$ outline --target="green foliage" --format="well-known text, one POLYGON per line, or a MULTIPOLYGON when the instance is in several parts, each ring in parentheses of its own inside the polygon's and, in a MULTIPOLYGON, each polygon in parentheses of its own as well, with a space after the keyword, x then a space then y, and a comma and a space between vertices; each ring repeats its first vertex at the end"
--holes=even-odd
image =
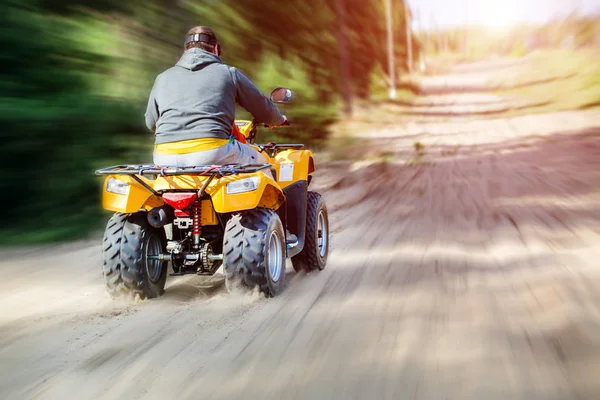
MULTIPOLYGON (((113 164, 151 161, 152 137, 143 126, 143 114, 149 91, 156 75, 174 64, 181 55, 183 35, 190 27, 200 24, 211 26, 216 30, 224 49, 223 61, 239 68, 266 93, 276 86, 290 87, 296 94, 293 104, 280 106, 294 125, 288 128, 264 132, 261 139, 322 145, 326 139, 328 125, 336 119, 341 82, 337 41, 338 27, 333 0, 187 0, 175 2, 156 0, 118 2, 113 0, 52 1, 48 0, 9 0, 0 4, 2 60, 0 80, 0 115, 3 144, 0 148, 4 213, 3 226, 0 230, 4 243, 56 240, 85 234, 101 223, 100 180, 92 174, 96 168, 113 164)), ((374 70, 385 71, 386 59, 383 7, 380 0, 345 0, 352 86, 355 96, 369 96, 370 78, 374 70)), ((404 31, 401 15, 395 15, 398 24, 395 34, 401 39, 404 31)), ((398 45, 398 55, 405 50, 398 45)))
POLYGON ((274 88, 284 86, 295 92, 291 104, 279 105, 279 107, 291 122, 292 126, 262 133, 258 141, 273 141, 300 142, 311 145, 322 145, 326 138, 328 124, 334 121, 336 117, 336 107, 333 101, 326 104, 320 104, 318 89, 311 84, 308 74, 298 58, 291 56, 283 60, 272 54, 265 54, 260 67, 256 74, 255 83, 267 93, 274 88))
POLYGON ((7 66, 0 77, 0 119, 3 125, 0 172, 3 178, 0 182, 4 215, 1 231, 4 243, 15 243, 21 236, 49 240, 78 235, 91 229, 90 222, 101 213, 97 201, 98 184, 91 176, 95 160, 112 156, 120 150, 115 141, 117 133, 132 129, 133 115, 131 106, 87 95, 92 91, 79 65, 90 65, 104 62, 102 58, 77 47, 68 39, 69 25, 45 16, 35 8, 19 8, 2 4, 0 10, 5 18, 0 40, 4 50, 3 63, 7 66))

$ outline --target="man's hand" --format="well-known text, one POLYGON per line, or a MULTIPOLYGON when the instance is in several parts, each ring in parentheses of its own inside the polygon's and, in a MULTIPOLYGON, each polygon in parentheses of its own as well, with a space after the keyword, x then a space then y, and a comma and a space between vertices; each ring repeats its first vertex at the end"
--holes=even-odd
POLYGON ((282 115, 284 120, 283 121, 283 122, 276 126, 271 125, 267 125, 265 124, 264 126, 271 130, 275 129, 278 127, 284 126, 288 126, 291 124, 285 115, 282 115))

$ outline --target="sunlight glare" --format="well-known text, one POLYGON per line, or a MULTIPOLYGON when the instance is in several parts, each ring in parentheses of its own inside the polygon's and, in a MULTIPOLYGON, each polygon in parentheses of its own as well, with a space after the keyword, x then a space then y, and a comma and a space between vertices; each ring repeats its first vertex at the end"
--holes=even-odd
POLYGON ((493 0, 468 1, 468 19, 470 24, 481 24, 491 28, 505 28, 516 24, 524 20, 526 16, 524 13, 528 11, 523 5, 523 3, 516 0, 507 0, 500 2, 493 0))

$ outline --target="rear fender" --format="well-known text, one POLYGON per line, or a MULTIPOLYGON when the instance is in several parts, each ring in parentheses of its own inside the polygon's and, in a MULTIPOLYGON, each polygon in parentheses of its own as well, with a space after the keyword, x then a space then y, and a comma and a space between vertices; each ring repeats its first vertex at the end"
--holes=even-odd
POLYGON ((306 234, 307 204, 307 181, 302 180, 285 187, 284 192, 286 197, 286 201, 282 207, 278 210, 280 216, 289 232, 296 235, 298 239, 298 244, 294 247, 288 250, 288 257, 293 257, 302 251, 304 247, 306 234))

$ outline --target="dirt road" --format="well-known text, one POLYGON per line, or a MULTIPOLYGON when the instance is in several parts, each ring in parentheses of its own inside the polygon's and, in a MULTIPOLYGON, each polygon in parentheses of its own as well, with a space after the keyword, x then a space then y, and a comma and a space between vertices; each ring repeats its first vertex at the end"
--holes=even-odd
POLYGON ((103 289, 100 273, 100 248, 96 242, 76 243, 52 249, 4 252, 0 266, 2 297, 0 304, 0 399, 136 399, 141 398, 222 399, 233 398, 328 399, 600 399, 600 139, 600 111, 581 111, 509 118, 496 116, 507 102, 479 89, 495 71, 472 67, 423 81, 427 93, 445 92, 423 96, 415 108, 383 103, 373 107, 393 115, 386 128, 361 133, 386 152, 385 162, 330 163, 314 180, 326 197, 332 217, 332 250, 326 271, 298 276, 288 267, 288 287, 282 296, 268 300, 255 296, 226 292, 219 277, 172 279, 163 298, 131 305, 111 302, 103 289))

